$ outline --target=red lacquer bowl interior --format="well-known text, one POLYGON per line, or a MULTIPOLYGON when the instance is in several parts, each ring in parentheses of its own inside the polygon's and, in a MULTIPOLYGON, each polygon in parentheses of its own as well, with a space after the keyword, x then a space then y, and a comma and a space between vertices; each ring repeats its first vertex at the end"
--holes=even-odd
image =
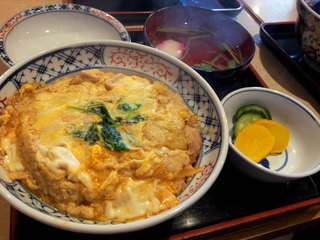
POLYGON ((238 62, 228 65, 228 60, 223 57, 217 59, 214 64, 225 67, 222 69, 207 69, 206 71, 228 73, 234 72, 247 66, 252 59, 255 51, 255 47, 253 39, 249 32, 240 24, 225 14, 207 9, 192 7, 182 7, 180 6, 161 9, 153 13, 147 20, 144 27, 145 42, 152 47, 156 47, 165 40, 171 39, 184 44, 184 51, 188 53, 183 55, 182 61, 197 70, 204 70, 199 68, 197 64, 209 62, 213 60, 219 53, 228 57, 232 57, 227 50, 221 51, 226 44, 229 48, 241 52, 237 57, 238 62))

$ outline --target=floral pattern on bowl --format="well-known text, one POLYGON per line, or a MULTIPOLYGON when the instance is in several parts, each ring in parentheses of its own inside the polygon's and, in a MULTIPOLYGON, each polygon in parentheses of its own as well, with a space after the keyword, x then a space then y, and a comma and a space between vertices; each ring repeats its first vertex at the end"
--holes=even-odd
POLYGON ((83 69, 98 68, 108 71, 121 72, 128 74, 132 74, 163 82, 169 87, 180 94, 189 107, 201 117, 202 132, 201 136, 203 142, 200 156, 197 165, 201 169, 188 184, 185 190, 178 195, 180 204, 164 213, 150 218, 134 222, 122 224, 108 224, 101 222, 82 219, 69 216, 47 205, 32 195, 19 183, 8 179, 0 165, 0 193, 5 198, 16 208, 26 214, 42 222, 67 230, 90 233, 117 233, 142 229, 162 222, 174 216, 188 207, 201 197, 211 186, 219 174, 224 164, 228 148, 227 131, 224 114, 221 103, 209 85, 194 71, 186 65, 172 57, 148 47, 132 43, 117 41, 104 41, 83 45, 79 44, 61 48, 55 51, 47 53, 13 67, 0 78, 0 110, 6 106, 6 99, 16 91, 24 84, 35 80, 49 83, 68 74, 76 73, 83 69))
POLYGON ((296 25, 296 29, 298 40, 305 54, 315 61, 315 62, 320 63, 320 14, 312 9, 317 7, 316 6, 320 5, 320 1, 310 0, 297 0, 297 4, 298 16, 296 25))

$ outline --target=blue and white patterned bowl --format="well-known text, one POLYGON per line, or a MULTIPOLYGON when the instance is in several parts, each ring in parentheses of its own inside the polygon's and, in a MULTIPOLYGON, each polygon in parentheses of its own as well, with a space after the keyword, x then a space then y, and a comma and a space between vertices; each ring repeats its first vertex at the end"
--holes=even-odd
POLYGON ((0 28, 0 59, 9 67, 22 60, 40 52, 67 44, 76 43, 83 43, 94 40, 115 40, 130 41, 130 37, 126 29, 117 19, 106 13, 97 9, 86 6, 74 4, 50 4, 27 9, 18 13, 6 21, 0 28))
POLYGON ((298 14, 296 23, 295 24, 295 28, 298 42, 304 52, 308 57, 306 61, 307 63, 311 62, 311 66, 316 65, 319 72, 320 64, 320 9, 319 11, 320 4, 320 0, 297 0, 296 5, 298 14))
POLYGON ((30 60, 26 60, 10 68, 0 79, 0 109, 4 108, 6 104, 6 99, 19 89, 24 84, 35 80, 48 83, 64 76, 84 69, 97 68, 142 76, 149 79, 163 82, 169 87, 180 94, 189 107, 201 117, 202 132, 201 136, 203 142, 200 156, 197 165, 202 170, 194 176, 184 191, 180 193, 178 197, 180 204, 164 213, 139 221, 114 225, 72 217, 58 211, 42 202, 33 196, 17 182, 9 180, 0 165, 0 194, 18 210, 44 223, 63 229, 80 232, 108 234, 134 231, 155 225, 175 216, 190 206, 203 196, 215 181, 223 167, 228 149, 228 140, 226 118, 221 103, 212 89, 202 77, 184 63, 167 54, 143 45, 121 41, 104 41, 84 44, 75 44, 57 49, 37 56, 30 60))
POLYGON ((269 182, 285 182, 312 175, 320 170, 320 151, 319 147, 320 137, 320 121, 315 114, 310 111, 306 106, 293 98, 285 94, 271 89, 256 87, 249 87, 236 90, 227 95, 222 101, 223 106, 227 117, 229 136, 229 153, 231 162, 240 170, 246 174, 258 180, 269 182), (290 136, 288 147, 284 152, 278 155, 268 156, 259 163, 255 163, 244 155, 234 146, 232 141, 233 131, 233 118, 238 108, 248 104, 258 104, 264 106, 270 111, 273 120, 283 125, 288 128, 290 136))

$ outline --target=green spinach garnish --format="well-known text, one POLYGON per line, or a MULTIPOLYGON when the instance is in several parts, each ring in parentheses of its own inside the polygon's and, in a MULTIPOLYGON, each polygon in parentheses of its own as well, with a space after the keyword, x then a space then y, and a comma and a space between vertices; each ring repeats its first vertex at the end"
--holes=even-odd
POLYGON ((101 127, 100 133, 103 140, 102 143, 104 146, 111 150, 120 151, 127 150, 128 148, 125 143, 121 142, 122 138, 122 137, 119 132, 115 129, 113 128, 109 128, 101 123, 99 123, 101 127))
POLYGON ((141 104, 132 104, 125 102, 126 103, 122 103, 117 106, 117 109, 127 112, 127 115, 125 119, 126 121, 126 123, 139 123, 139 121, 144 121, 145 119, 141 114, 134 112, 136 111, 143 105, 141 104), (134 115, 135 114, 137 115, 134 115))
POLYGON ((116 127, 120 126, 120 120, 122 119, 117 118, 114 120, 109 113, 106 107, 102 104, 89 103, 89 104, 83 107, 69 106, 68 107, 72 109, 78 110, 83 112, 96 114, 97 115, 102 118, 103 122, 104 122, 110 127, 116 127))
POLYGON ((119 118, 113 119, 105 106, 102 104, 91 103, 83 107, 68 106, 69 108, 80 111, 88 113, 92 113, 97 115, 103 119, 97 123, 92 122, 91 124, 85 124, 79 127, 75 126, 71 126, 68 130, 67 128, 68 133, 75 137, 79 138, 83 138, 89 145, 93 145, 97 142, 101 142, 104 146, 111 150, 117 151, 121 151, 128 150, 127 145, 120 140, 124 140, 123 139, 120 133, 116 129, 120 124, 121 119, 119 118))
POLYGON ((143 121, 146 119, 139 114, 133 117, 126 118, 126 122, 129 123, 139 123, 139 121, 143 121))
POLYGON ((80 125, 72 125, 66 129, 68 133, 69 134, 73 136, 73 137, 80 138, 85 138, 86 135, 90 127, 90 124, 88 123, 84 123, 80 125))
POLYGON ((84 138, 85 141, 89 143, 89 145, 92 145, 96 143, 96 142, 100 140, 99 135, 99 130, 96 123, 92 123, 85 135, 84 138))
MULTIPOLYGON (((84 112, 98 115, 101 119, 101 121, 96 123, 84 123, 80 125, 73 125, 68 128, 67 132, 74 137, 79 138, 83 138, 90 146, 98 142, 102 143, 106 147, 111 150, 118 151, 123 151, 129 149, 127 145, 122 141, 123 139, 120 133, 115 129, 121 125, 122 119, 121 117, 117 117, 113 118, 108 111, 104 104, 91 102, 83 106, 68 106, 68 108, 84 112)), ((133 124, 138 123, 146 119, 137 111, 143 104, 131 104, 126 102, 118 104, 117 109, 121 110, 126 112, 125 123, 133 124)))
POLYGON ((131 112, 139 109, 142 105, 143 104, 134 104, 136 106, 133 106, 133 104, 128 104, 130 103, 124 102, 126 103, 122 103, 117 106, 118 109, 121 110, 128 112, 131 112))

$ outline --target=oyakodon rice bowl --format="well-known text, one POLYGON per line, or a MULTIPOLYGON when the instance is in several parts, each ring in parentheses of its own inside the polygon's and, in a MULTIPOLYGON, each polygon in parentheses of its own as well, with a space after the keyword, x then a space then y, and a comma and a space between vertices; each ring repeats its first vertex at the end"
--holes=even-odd
POLYGON ((39 87, 38 81, 33 85, 25 84, 12 98, 8 99, 8 104, 0 118, 1 130, 0 134, 3 165, 11 179, 20 181, 40 199, 61 211, 77 217, 108 222, 125 222, 152 216, 172 207, 178 203, 176 195, 186 187, 186 180, 194 175, 197 170, 192 165, 200 153, 201 141, 198 117, 187 107, 182 98, 159 82, 150 83, 147 79, 120 74, 106 73, 96 69, 82 71, 78 76, 65 78, 45 87, 39 87))
MULTIPOLYGON (((143 71, 135 71, 128 74, 128 69, 123 69, 123 63, 121 70, 115 71, 116 65, 109 69, 79 71, 72 75, 59 74, 53 79, 29 79, 22 83, 19 91, 10 93, 4 98, 1 119, 1 182, 6 191, 13 195, 27 204, 31 208, 24 212, 37 219, 58 227, 76 231, 96 233, 112 233, 136 230, 157 224, 173 216, 189 206, 204 194, 216 178, 222 167, 227 149, 220 149, 223 136, 219 119, 225 115, 215 112, 215 118, 205 116, 201 105, 194 100, 192 106, 185 96, 190 97, 188 86, 179 89, 167 82, 145 73, 146 63, 141 67, 143 71), (181 96, 172 90, 182 90, 181 96), (34 208, 41 211, 33 215, 34 208), (205 154, 215 158, 205 159, 205 154), (26 192, 20 196, 16 192, 26 192), (59 80, 60 75, 66 76, 59 80)), ((122 54, 121 63, 125 62, 128 48, 127 43, 114 43, 116 47, 99 44, 95 45, 103 54, 104 62, 109 61, 106 53, 117 51, 122 54)), ((25 65, 32 68, 22 70, 24 74, 15 76, 31 76, 30 70, 43 61, 38 60, 25 65)), ((46 55, 48 67, 55 64, 56 52, 46 55)), ((149 48, 132 51, 136 44, 130 44, 130 54, 149 50, 149 48)), ((62 49, 58 54, 70 54, 75 48, 62 49)), ((8 84, 14 81, 2 81, 3 89, 8 94, 8 84)), ((206 96, 207 92, 203 91, 203 100, 212 101, 206 96)), ((11 202, 19 211, 21 203, 11 202)), ((156 56, 152 55, 152 72, 154 69, 154 61, 156 56)), ((84 46, 79 46, 83 57, 84 46)), ((185 78, 188 73, 179 71, 185 78)), ((206 105, 205 109, 210 111, 210 105, 206 105)), ((172 66, 168 65, 167 70, 173 70, 172 66)), ((78 63, 68 67, 80 66, 78 63)), ((165 64, 169 64, 159 58, 165 64)))

